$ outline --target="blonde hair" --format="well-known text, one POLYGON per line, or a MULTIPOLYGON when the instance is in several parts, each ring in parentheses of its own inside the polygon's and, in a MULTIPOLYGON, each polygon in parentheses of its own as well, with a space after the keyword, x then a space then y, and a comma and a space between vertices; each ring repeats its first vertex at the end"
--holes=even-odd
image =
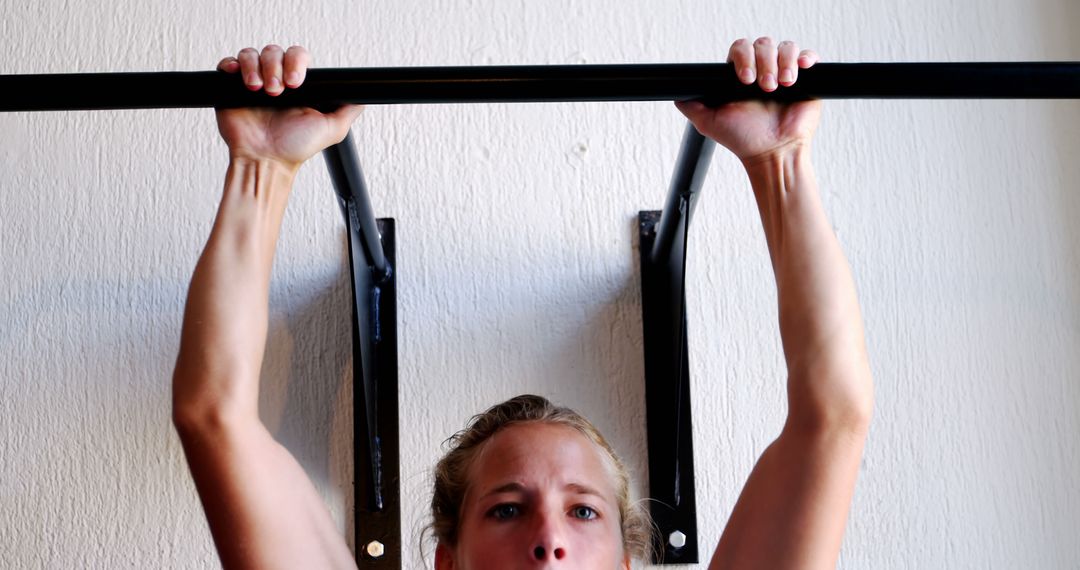
POLYGON ((468 473, 477 453, 488 439, 502 429, 513 424, 540 423, 566 426, 577 430, 604 451, 613 468, 616 498, 619 509, 624 552, 633 559, 646 560, 650 552, 652 526, 648 514, 637 504, 630 501, 630 480, 627 470, 612 448, 592 423, 576 412, 566 407, 556 406, 545 398, 534 395, 520 395, 497 405, 472 418, 466 428, 447 439, 449 450, 435 467, 433 496, 431 504, 432 522, 428 528, 440 544, 453 546, 457 544, 462 504, 469 485, 468 473))

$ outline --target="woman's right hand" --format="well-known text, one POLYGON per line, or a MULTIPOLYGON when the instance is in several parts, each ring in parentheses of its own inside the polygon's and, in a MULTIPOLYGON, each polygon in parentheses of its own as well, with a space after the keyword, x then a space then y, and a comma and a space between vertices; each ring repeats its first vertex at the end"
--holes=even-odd
MULTIPOLYGON (((231 159, 274 160, 295 171, 310 157, 331 145, 341 142, 347 134, 352 123, 364 108, 360 105, 345 105, 331 113, 324 113, 312 108, 250 108, 218 109, 216 114, 220 134, 228 145, 231 159)), ((267 95, 278 96, 287 88, 298 88, 304 80, 312 59, 306 49, 300 46, 292 46, 286 51, 276 45, 266 45, 261 53, 253 48, 242 49, 237 56, 223 58, 216 69, 231 74, 239 72, 246 87, 253 91, 265 88, 267 95)))

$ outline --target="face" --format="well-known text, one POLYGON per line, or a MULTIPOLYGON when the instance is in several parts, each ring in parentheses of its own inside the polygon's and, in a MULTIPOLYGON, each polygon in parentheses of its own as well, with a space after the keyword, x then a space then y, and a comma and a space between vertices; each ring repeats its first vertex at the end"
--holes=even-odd
POLYGON ((504 428, 489 439, 470 466, 470 485, 464 496, 457 547, 439 546, 436 552, 436 565, 440 570, 525 569, 605 569, 630 568, 623 553, 619 511, 612 476, 603 451, 577 430, 563 425, 525 423, 504 428))

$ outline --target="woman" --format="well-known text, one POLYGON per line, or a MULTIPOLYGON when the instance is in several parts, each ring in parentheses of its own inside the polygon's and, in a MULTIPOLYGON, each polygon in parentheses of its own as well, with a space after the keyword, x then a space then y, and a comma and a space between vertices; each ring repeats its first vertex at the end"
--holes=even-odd
MULTIPOLYGON (((302 162, 343 138, 362 107, 349 105, 326 115, 312 109, 234 109, 217 111, 219 129, 231 152, 223 197, 209 241, 192 277, 174 383, 174 419, 224 567, 355 568, 354 559, 303 469, 260 423, 257 410, 259 373, 266 339, 270 268, 291 184, 302 162)), ((780 435, 764 452, 749 477, 711 561, 710 568, 826 568, 836 563, 873 406, 872 384, 860 314, 850 270, 822 208, 810 160, 810 143, 820 115, 820 101, 784 104, 750 101, 709 108, 697 102, 675 103, 700 131, 731 150, 745 166, 757 201, 777 283, 781 332, 788 371, 788 417, 780 435)), ((438 541, 435 562, 437 569, 514 568, 628 568, 646 540, 647 521, 630 505, 627 473, 598 432, 580 416, 537 397, 523 396, 491 408, 453 438, 453 448, 436 468, 432 529, 438 541)), ((799 71, 815 64, 818 55, 791 42, 736 40, 728 54, 741 80, 769 91, 795 83, 799 71)), ((311 58, 303 48, 267 46, 261 53, 249 48, 221 61, 218 70, 240 74, 247 88, 277 95, 302 83, 311 58)))

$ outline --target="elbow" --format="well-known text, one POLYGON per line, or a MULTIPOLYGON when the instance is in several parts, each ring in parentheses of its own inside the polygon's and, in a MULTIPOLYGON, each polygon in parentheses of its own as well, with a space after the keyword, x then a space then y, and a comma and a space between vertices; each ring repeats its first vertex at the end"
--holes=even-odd
POLYGON ((850 374, 843 378, 834 377, 828 378, 818 377, 798 382, 792 381, 789 387, 789 411, 785 431, 795 430, 804 433, 843 433, 855 436, 865 436, 868 432, 873 417, 875 402, 871 372, 867 371, 850 374))
POLYGON ((181 441, 208 440, 218 441, 231 434, 242 432, 246 424, 260 421, 256 415, 246 414, 228 406, 179 404, 174 400, 172 412, 172 423, 181 441))
POLYGON ((181 438, 212 434, 220 434, 231 430, 250 419, 258 420, 258 414, 256 405, 245 405, 234 390, 224 390, 219 387, 230 385, 219 378, 204 374, 189 374, 178 368, 174 375, 173 384, 171 419, 174 427, 181 438))
POLYGON ((171 418, 173 426, 182 437, 187 434, 197 431, 202 426, 212 425, 215 421, 214 414, 208 412, 208 410, 201 409, 186 402, 180 401, 174 397, 173 401, 171 418))
POLYGON ((847 441, 857 444, 861 447, 869 432, 873 412, 860 408, 850 409, 835 409, 810 413, 802 411, 793 411, 788 414, 787 420, 781 432, 788 437, 847 441))
POLYGON ((872 391, 856 401, 847 404, 834 412, 826 424, 834 429, 857 434, 864 435, 868 432, 872 420, 874 403, 872 391))
POLYGON ((181 439, 186 439, 211 433, 224 431, 225 427, 230 423, 226 414, 222 413, 220 409, 211 406, 201 405, 180 401, 174 397, 172 411, 172 423, 181 439))

